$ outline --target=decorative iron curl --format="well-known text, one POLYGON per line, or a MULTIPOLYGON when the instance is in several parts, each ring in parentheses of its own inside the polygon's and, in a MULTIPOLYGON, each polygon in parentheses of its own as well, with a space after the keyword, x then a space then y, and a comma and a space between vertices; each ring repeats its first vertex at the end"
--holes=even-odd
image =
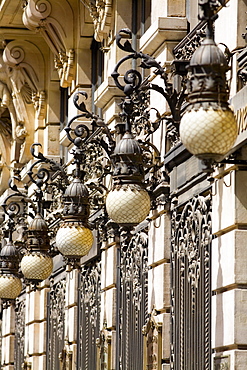
POLYGON ((30 150, 33 157, 38 159, 38 161, 34 162, 30 168, 28 172, 28 175, 31 181, 32 181, 40 190, 42 186, 47 183, 50 178, 50 174, 47 168, 40 168, 37 173, 37 175, 36 173, 37 179, 34 179, 33 173, 34 175, 33 169, 41 163, 47 162, 47 160, 41 152, 38 152, 38 154, 35 154, 35 147, 39 146, 41 147, 43 146, 39 143, 35 143, 31 146, 30 150))
POLYGON ((38 151, 38 153, 36 153, 35 148, 40 147, 42 148, 42 145, 39 143, 33 143, 31 146, 30 151, 33 157, 39 160, 34 163, 33 163, 28 172, 30 179, 36 186, 40 188, 49 181, 50 177, 50 172, 48 169, 44 168, 40 168, 37 173, 36 175, 38 179, 36 181, 33 176, 34 172, 33 171, 34 167, 36 167, 41 163, 45 163, 49 164, 51 170, 55 172, 56 170, 60 173, 63 178, 67 178, 67 176, 64 169, 60 164, 53 160, 45 157, 42 152, 38 151))
POLYGON ((133 92, 138 90, 142 83, 142 79, 141 75, 137 70, 131 69, 127 71, 124 77, 124 81, 127 85, 122 85, 119 80, 120 75, 118 71, 119 67, 125 62, 130 59, 142 59, 140 66, 145 69, 156 68, 155 74, 163 76, 164 78, 166 74, 164 68, 152 57, 150 55, 135 51, 128 40, 125 41, 123 45, 121 42, 122 38, 126 35, 130 38, 133 36, 130 30, 126 28, 120 30, 116 37, 116 42, 118 47, 122 50, 126 52, 132 53, 122 58, 116 65, 112 74, 111 75, 113 78, 117 87, 121 90, 128 96, 132 94, 133 92))
POLYGON ((12 219, 17 216, 18 216, 21 210, 21 208, 18 202, 22 201, 21 202, 27 201, 27 196, 20 191, 14 182, 14 180, 20 181, 19 177, 13 176, 15 177, 10 178, 8 184, 9 188, 13 191, 13 193, 6 197, 2 205, 1 205, 5 213, 8 217, 12 219), (22 198, 17 202, 17 201, 8 201, 13 198, 15 197, 22 198))
POLYGON ((35 210, 35 207, 31 199, 24 193, 19 190, 13 180, 21 181, 18 177, 14 177, 9 180, 9 188, 14 192, 6 197, 1 207, 3 208, 4 212, 8 217, 6 225, 6 231, 8 235, 9 240, 12 241, 13 232, 16 228, 17 222, 20 222, 23 218, 27 216, 34 217, 30 211, 29 213, 25 212, 25 204, 22 208, 20 205, 22 203, 31 203, 31 207, 35 210), (18 198, 15 201, 14 198, 18 198))
MULTIPOLYGON (((72 118, 64 129, 66 133, 67 137, 79 150, 84 148, 82 147, 95 139, 99 133, 103 133, 107 136, 108 142, 104 141, 105 140, 100 140, 100 144, 109 156, 115 148, 115 143, 113 139, 110 131, 108 127, 102 119, 97 115, 88 111, 84 102, 83 101, 79 103, 80 96, 82 96, 86 99, 89 97, 85 91, 80 91, 75 93, 73 98, 73 102, 76 108, 83 113, 76 116, 72 118), (71 127, 72 123, 79 118, 83 118, 91 119, 91 123, 93 127, 98 127, 95 131, 91 133, 88 127, 84 124, 78 124, 73 130, 71 127), (71 131, 73 131, 75 138, 71 136, 71 131)), ((74 149, 73 154, 79 152, 74 149)))
POLYGON ((20 214, 21 209, 20 205, 16 202, 12 201, 9 203, 6 202, 10 199, 10 197, 16 196, 18 194, 13 194, 11 195, 5 199, 4 203, 2 204, 2 208, 3 208, 6 215, 8 215, 8 217, 12 219, 20 214))
MULTIPOLYGON (((173 124, 176 128, 178 130, 180 119, 180 115, 181 107, 185 97, 186 91, 185 77, 183 80, 181 92, 176 91, 168 80, 168 75, 165 68, 163 68, 157 60, 149 55, 144 53, 135 51, 128 40, 121 44, 122 38, 126 37, 131 38, 131 31, 128 29, 121 29, 116 37, 116 43, 120 49, 131 54, 124 57, 117 63, 111 76, 112 76, 117 87, 124 92, 128 99, 132 99, 135 94, 140 97, 140 93, 150 90, 153 90, 161 94, 166 100, 169 106, 171 112, 173 124), (162 79, 163 82, 163 86, 151 83, 149 78, 142 79, 141 75, 138 71, 131 69, 127 71, 124 77, 125 85, 121 83, 119 78, 120 76, 119 69, 121 65, 130 59, 136 60, 141 59, 140 67, 144 69, 149 69, 154 68, 154 74, 162 79)), ((179 70, 178 74, 184 77, 184 73, 179 70)))

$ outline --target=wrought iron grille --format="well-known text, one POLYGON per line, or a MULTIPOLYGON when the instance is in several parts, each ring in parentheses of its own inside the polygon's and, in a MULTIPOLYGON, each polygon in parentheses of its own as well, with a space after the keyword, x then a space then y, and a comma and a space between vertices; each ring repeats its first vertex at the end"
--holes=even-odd
POLYGON ((120 329, 119 334, 119 362, 117 368, 122 370, 143 369, 143 338, 142 329, 147 320, 147 316, 148 278, 147 274, 148 256, 148 237, 146 232, 140 231, 134 236, 126 247, 121 247, 120 254, 120 290, 119 325, 120 329))
POLYGON ((65 318, 65 299, 66 283, 66 279, 64 278, 52 286, 50 291, 48 294, 47 307, 48 305, 47 324, 47 369, 52 370, 56 370, 60 369, 60 363, 59 356, 62 352, 64 348, 65 324, 64 326, 65 318))
POLYGON ((22 369, 22 365, 24 362, 24 349, 25 327, 25 308, 26 310, 25 300, 20 300, 16 302, 15 315, 16 316, 15 321, 15 354, 14 369, 17 370, 22 369))
POLYGON ((211 336, 210 332, 211 308, 211 279, 210 279, 211 267, 211 195, 195 197, 182 208, 175 209, 172 213, 172 236, 171 245, 172 249, 171 256, 172 280, 171 285, 171 306, 172 310, 171 319, 171 369, 178 370, 184 369, 197 370, 207 370, 211 369, 211 336))
POLYGON ((100 318, 100 287, 101 265, 100 261, 96 261, 84 267, 84 269, 80 275, 79 282, 79 290, 78 319, 78 351, 77 356, 78 370, 88 370, 97 369, 97 345, 96 340, 99 336, 100 318))

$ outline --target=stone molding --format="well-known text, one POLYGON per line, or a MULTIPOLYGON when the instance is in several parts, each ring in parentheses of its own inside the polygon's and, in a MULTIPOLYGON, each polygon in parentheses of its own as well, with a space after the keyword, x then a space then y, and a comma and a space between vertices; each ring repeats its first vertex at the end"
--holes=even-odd
POLYGON ((185 37, 187 33, 187 19, 184 17, 159 17, 149 28, 141 38, 140 41, 140 49, 144 53, 152 55, 165 41, 179 41, 185 37))
POLYGON ((9 112, 11 140, 8 140, 9 149, 4 148, 5 153, 9 151, 11 145, 11 161, 16 161, 20 163, 24 163, 31 158, 29 149, 33 140, 34 126, 34 121, 39 122, 44 120, 46 111, 46 107, 44 85, 44 73, 45 67, 43 58, 38 48, 31 42, 23 40, 15 40, 6 44, 1 57, 2 58, 0 75, 1 97, 1 116, 9 112))
POLYGON ((110 29, 112 18, 113 9, 112 6, 112 0, 96 0, 94 4, 94 2, 89 2, 91 3, 87 6, 89 7, 90 15, 91 16, 93 20, 95 33, 94 32, 95 39, 96 41, 101 42, 108 36, 110 29))
POLYGON ((124 96, 124 95, 121 90, 117 87, 116 86, 112 77, 108 77, 99 87, 95 92, 94 97, 94 101, 96 105, 100 108, 104 108, 110 101, 113 97, 117 97, 124 96))
POLYGON ((63 9, 59 3, 60 2, 54 1, 50 2, 46 0, 28 0, 24 7, 23 18, 23 22, 26 27, 31 30, 41 34, 48 46, 55 56, 54 63, 59 76, 61 87, 65 88, 70 86, 75 77, 75 63, 74 40, 73 42, 74 34, 72 25, 73 23, 73 15, 71 9, 67 3, 63 3, 63 9))

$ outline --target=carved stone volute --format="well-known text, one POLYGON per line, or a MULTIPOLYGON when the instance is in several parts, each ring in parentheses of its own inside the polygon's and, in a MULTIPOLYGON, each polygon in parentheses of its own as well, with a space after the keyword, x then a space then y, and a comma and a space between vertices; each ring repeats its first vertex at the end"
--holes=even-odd
POLYGON ((58 72, 61 87, 65 88, 69 86, 75 77, 75 69, 74 62, 75 58, 74 45, 74 30, 72 26, 74 20, 72 11, 69 5, 64 2, 61 7, 61 2, 54 0, 50 2, 46 0, 28 0, 24 7, 23 18, 23 22, 26 27, 31 30, 34 30, 42 36, 50 49, 55 55, 54 61, 55 67, 58 72))

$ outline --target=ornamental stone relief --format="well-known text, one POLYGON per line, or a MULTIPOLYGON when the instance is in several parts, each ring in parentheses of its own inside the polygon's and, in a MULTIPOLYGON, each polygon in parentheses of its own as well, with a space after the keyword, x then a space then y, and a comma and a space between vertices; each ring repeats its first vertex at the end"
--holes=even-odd
POLYGON ((162 344, 162 323, 157 322, 155 318, 153 313, 152 313, 147 323, 143 328, 143 334, 145 338, 146 350, 145 369, 148 370, 161 370, 162 344))
POLYGON ((73 27, 69 26, 73 23, 73 15, 70 6, 64 2, 62 8, 60 2, 54 1, 50 2, 46 0, 28 0, 24 2, 23 11, 23 24, 29 29, 41 34, 50 49, 54 54, 54 64, 59 76, 61 87, 65 88, 71 85, 71 83, 75 76, 75 54, 73 44, 73 27))
POLYGON ((44 77, 42 72, 44 69, 43 60, 37 52, 36 46, 29 42, 25 41, 12 41, 5 44, 5 47, 0 57, 0 136, 1 134, 0 150, 6 158, 2 158, 4 162, 14 162, 24 163, 30 159, 30 147, 33 140, 34 121, 38 122, 44 118, 45 108, 44 77), (10 159, 10 150, 12 154, 10 159))
MULTIPOLYGON (((90 2, 88 6, 90 13, 91 16, 93 20, 95 32, 95 37, 96 41, 101 42, 108 36, 110 29, 113 9, 112 8, 112 0, 97 0, 94 2, 90 2)), ((82 2, 86 5, 86 0, 82 2)))
POLYGON ((25 328, 25 312, 26 308, 25 304, 25 300, 24 300, 20 302, 17 300, 16 310, 15 331, 15 361, 16 359, 15 369, 20 369, 22 366, 23 361, 24 363, 24 348, 25 328))
POLYGON ((103 327, 104 328, 100 331, 99 336, 96 341, 96 344, 98 348, 98 353, 99 369, 102 370, 108 370, 110 367, 111 344, 111 332, 105 328, 107 328, 107 324, 108 323, 104 322, 103 327))

